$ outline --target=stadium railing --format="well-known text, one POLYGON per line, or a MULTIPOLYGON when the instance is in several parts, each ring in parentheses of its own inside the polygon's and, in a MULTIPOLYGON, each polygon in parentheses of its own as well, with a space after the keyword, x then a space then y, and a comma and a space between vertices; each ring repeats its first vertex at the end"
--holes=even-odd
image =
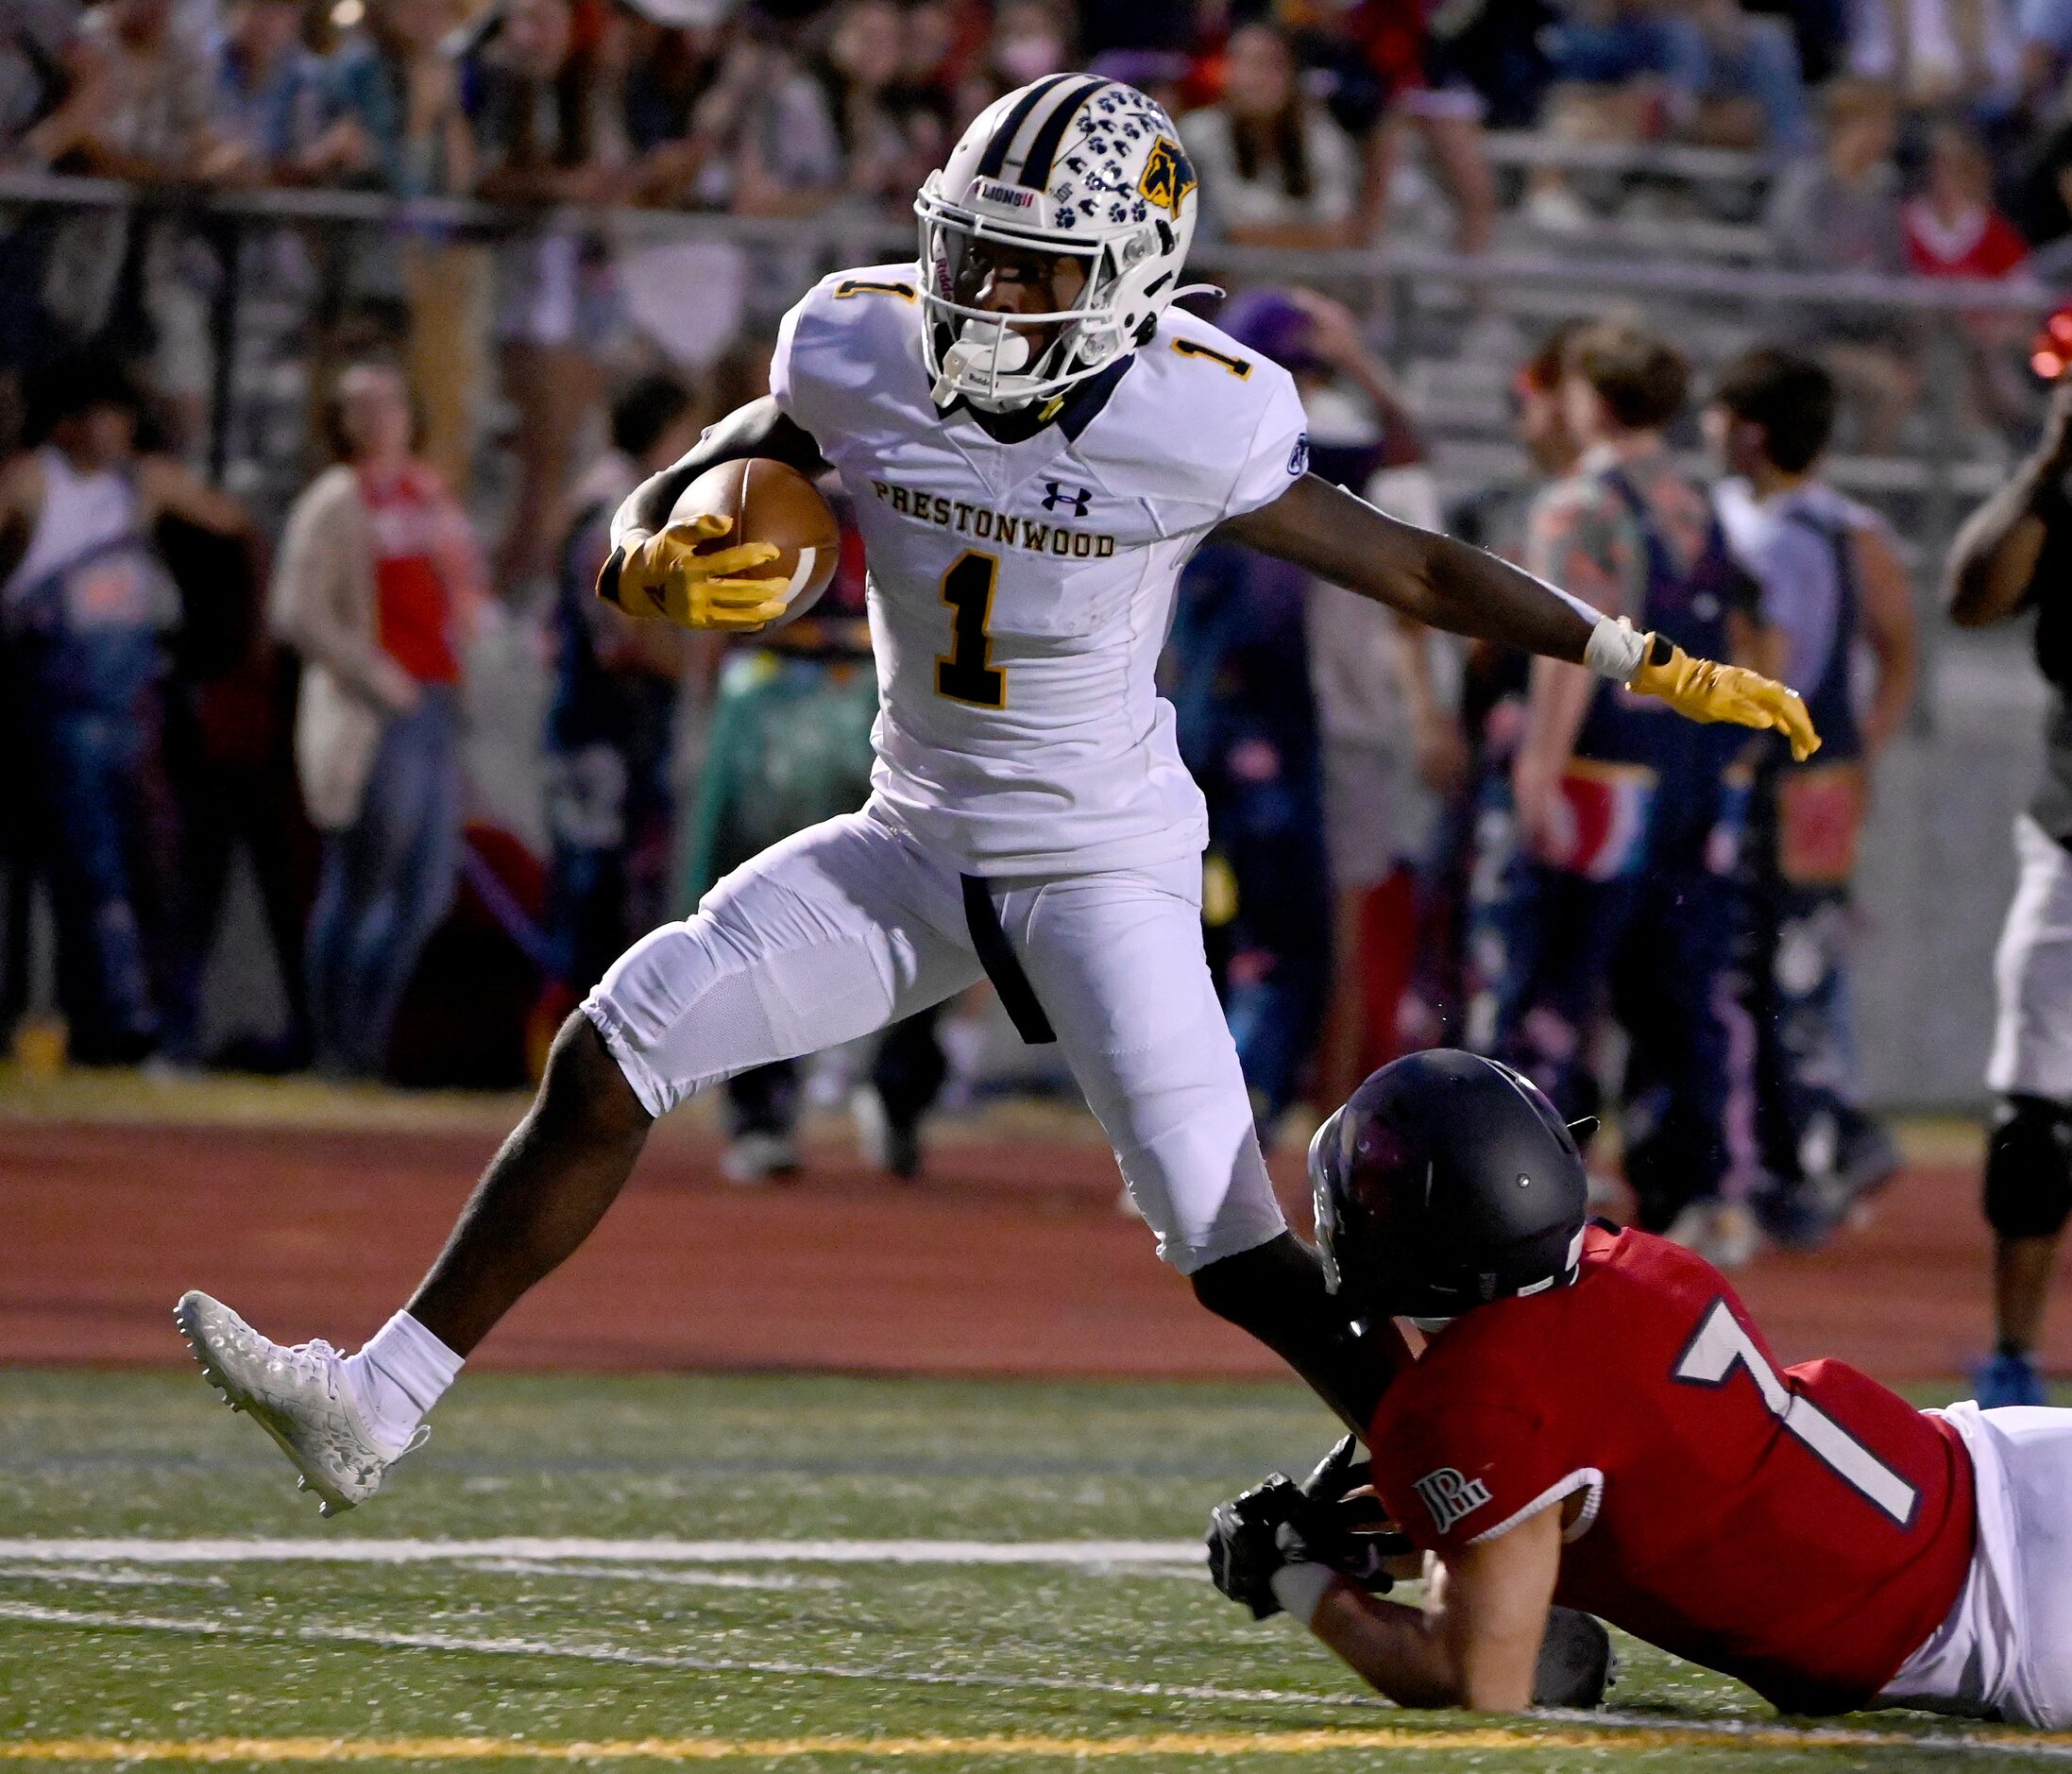
MULTIPOLYGON (((1469 257, 1434 247, 1404 245, 1371 250, 1298 252, 1201 243, 1190 268, 1234 283, 1303 282, 1330 291, 1367 315, 1399 361, 1425 371, 1407 378, 1434 438, 1441 485, 1458 488, 1524 476, 1524 463, 1507 440, 1505 388, 1538 329, 1566 315, 1625 311, 1658 324, 1704 368, 1750 343, 1807 336, 1816 316, 1843 313, 1887 321, 1922 358, 1925 406, 1894 453, 1838 462, 1835 479, 1885 509, 1917 555, 1937 554, 1970 503, 1991 487, 2007 460, 2009 443, 1970 422, 1964 406, 1971 350, 1961 317, 1999 315, 2033 321, 2051 307, 2051 292, 2023 280, 1984 282, 1822 275, 1656 256, 1607 256, 1601 250, 1499 251, 1469 257), (1504 316, 1511 350, 1458 347, 1472 322, 1504 316)), ((145 209, 191 225, 231 270, 215 281, 209 314, 213 353, 207 462, 219 480, 230 470, 245 281, 233 269, 251 232, 284 226, 377 230, 396 241, 511 238, 527 232, 585 235, 618 249, 688 240, 730 242, 747 253, 753 280, 788 280, 787 288, 759 290, 755 308, 769 312, 818 270, 909 254, 914 234, 896 219, 844 213, 807 218, 749 218, 654 210, 508 210, 464 199, 409 199, 358 191, 134 186, 118 181, 33 174, 0 174, 0 235, 31 209, 145 209)), ((1695 179, 1755 179, 1766 169, 1758 157, 1702 148, 1619 148, 1499 135, 1493 148, 1499 160, 1660 171, 1695 179)))

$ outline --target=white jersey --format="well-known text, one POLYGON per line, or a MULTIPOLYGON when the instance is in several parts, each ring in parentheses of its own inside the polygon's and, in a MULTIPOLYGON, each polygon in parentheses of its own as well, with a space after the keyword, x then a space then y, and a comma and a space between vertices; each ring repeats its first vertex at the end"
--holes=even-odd
POLYGON ((1306 469, 1305 416, 1290 376, 1208 324, 1174 309, 1096 396, 1066 400, 1067 418, 1020 443, 996 443, 962 406, 943 415, 930 400, 913 265, 896 264, 839 273, 819 283, 784 320, 772 365, 771 388, 781 408, 813 436, 853 499, 869 562, 869 611, 882 705, 875 731, 874 803, 882 814, 980 877, 1060 874, 1146 866, 1197 854, 1207 841, 1206 806, 1178 755, 1173 712, 1153 681, 1181 567, 1214 526, 1276 500, 1306 469))

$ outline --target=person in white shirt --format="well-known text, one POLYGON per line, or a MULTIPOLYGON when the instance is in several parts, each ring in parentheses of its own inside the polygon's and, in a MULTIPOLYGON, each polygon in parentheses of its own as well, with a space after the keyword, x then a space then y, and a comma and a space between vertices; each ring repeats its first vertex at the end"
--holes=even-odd
POLYGON ((1851 886, 1875 758, 1905 719, 1914 691, 1916 640, 1909 578, 1884 520, 1818 478, 1837 403, 1835 382, 1816 362, 1779 350, 1750 351, 1724 372, 1706 418, 1708 435, 1730 476, 1714 490, 1714 507, 1733 555, 1758 585, 1758 662, 1805 695, 1825 740, 1819 760, 1796 765, 1771 751, 1760 763, 1750 838, 1755 941, 1750 968, 1758 1042, 1757 1114, 1765 1171, 1780 1186, 1757 1201, 1768 1231, 1790 1243, 1820 1243, 1859 1196, 1890 1179, 1901 1160, 1888 1134, 1863 1111, 1846 962, 1854 927, 1851 886), (1860 711, 1852 670, 1861 650, 1876 664, 1871 692, 1860 711))
POLYGON ((1213 236, 1242 245, 1321 250, 1354 244, 1354 220, 1362 177, 1357 147, 1328 113, 1305 97, 1292 44, 1271 25, 1254 24, 1234 32, 1228 50, 1226 92, 1218 104, 1189 112, 1180 120, 1180 137, 1205 185, 1204 225, 1213 236))

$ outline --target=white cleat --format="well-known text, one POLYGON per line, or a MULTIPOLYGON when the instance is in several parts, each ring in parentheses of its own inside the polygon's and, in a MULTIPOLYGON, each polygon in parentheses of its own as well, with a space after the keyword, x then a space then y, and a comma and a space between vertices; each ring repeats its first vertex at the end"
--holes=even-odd
POLYGON ((754 1187, 793 1175, 801 1167, 796 1142, 788 1134, 755 1132, 740 1134, 731 1140, 721 1159, 720 1168, 723 1177, 736 1186, 754 1187))
MULTIPOLYGON (((385 1469, 411 1448, 387 1453, 373 1439, 344 1381, 342 1356, 321 1339, 291 1347, 278 1345, 257 1332, 235 1312, 203 1292, 188 1291, 176 1305, 174 1317, 205 1375, 233 1410, 246 1412, 275 1441, 302 1475, 298 1487, 314 1493, 326 1518, 354 1507, 376 1493, 385 1469)), ((419 1445, 423 1430, 409 1446, 419 1445)))

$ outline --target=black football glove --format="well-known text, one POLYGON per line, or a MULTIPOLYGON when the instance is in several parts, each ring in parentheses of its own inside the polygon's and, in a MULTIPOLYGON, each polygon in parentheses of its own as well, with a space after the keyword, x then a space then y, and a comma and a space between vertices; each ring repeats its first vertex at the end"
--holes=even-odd
POLYGON ((1214 1510, 1206 1542, 1213 1581, 1225 1595, 1249 1608, 1257 1620, 1282 1611, 1271 1590, 1272 1576, 1286 1563, 1298 1559, 1321 1563, 1375 1593, 1386 1594, 1394 1581, 1383 1568, 1384 1559, 1414 1550, 1409 1540, 1387 1525, 1378 1503, 1365 1488, 1364 1461, 1354 1437, 1349 1434, 1336 1443, 1301 1484, 1279 1473, 1214 1510))
POLYGON ((1286 1475, 1277 1474, 1214 1510, 1206 1538, 1209 1569, 1214 1586, 1229 1598, 1248 1608, 1257 1621, 1282 1611, 1271 1589, 1271 1579, 1301 1544, 1295 1520, 1308 1507, 1300 1490, 1286 1475))
POLYGON ((1618 1673, 1618 1660, 1606 1629, 1599 1620, 1585 1612, 1558 1606, 1551 1608, 1536 1672, 1533 1705, 1571 1710, 1593 1710, 1601 1706, 1618 1673))
POLYGON ((1384 1561, 1415 1552, 1415 1546, 1387 1518, 1382 1505, 1367 1487, 1367 1462, 1353 1435, 1348 1433, 1329 1451, 1299 1487, 1306 1506, 1298 1524, 1311 1559, 1328 1564, 1339 1574, 1377 1594, 1387 1594, 1394 1582, 1383 1568, 1384 1561))

